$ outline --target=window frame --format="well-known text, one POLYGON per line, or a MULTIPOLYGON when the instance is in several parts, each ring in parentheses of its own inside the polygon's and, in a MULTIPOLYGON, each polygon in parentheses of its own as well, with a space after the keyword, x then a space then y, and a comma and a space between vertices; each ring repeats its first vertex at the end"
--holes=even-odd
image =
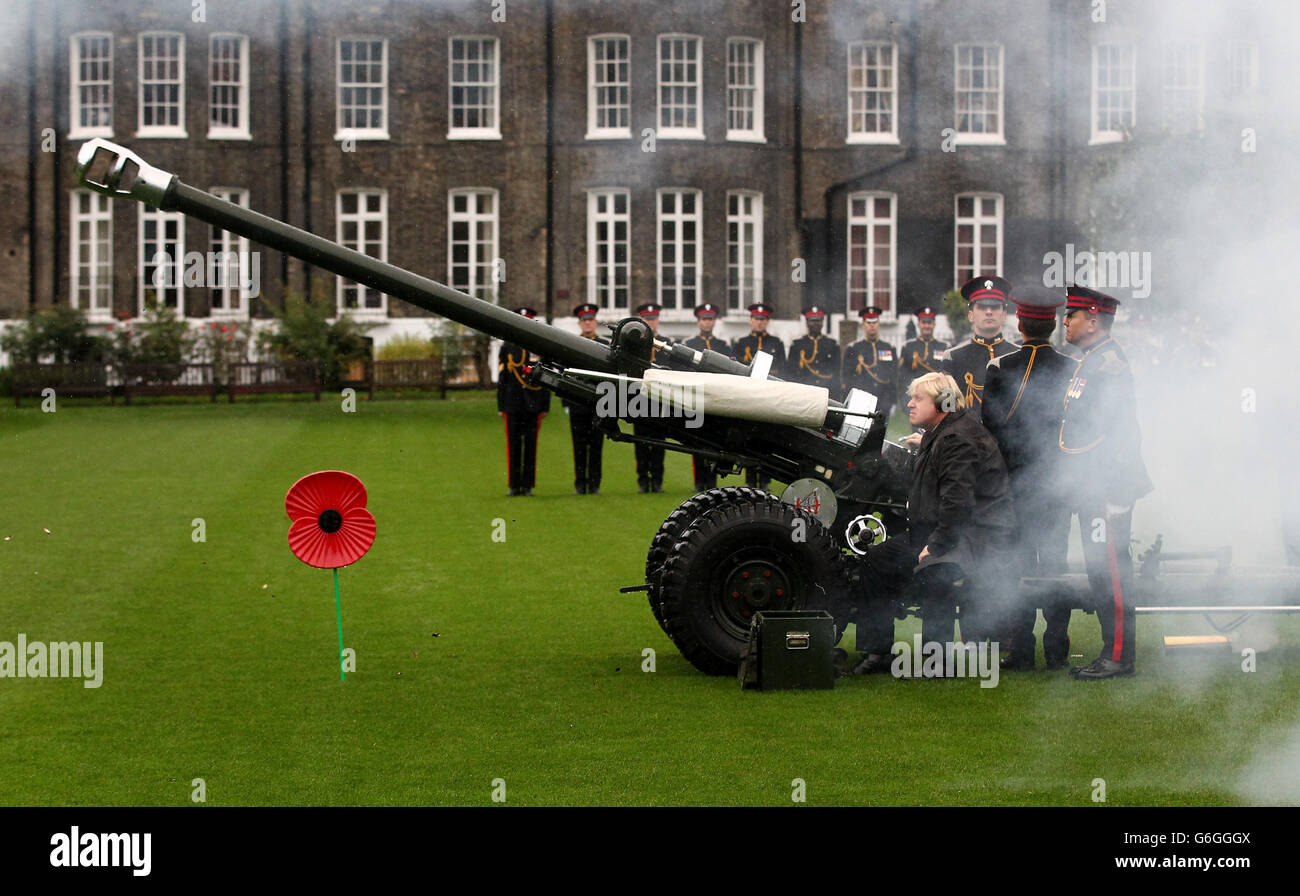
MULTIPOLYGON (((356 141, 389 140, 389 106, 390 94, 388 76, 389 52, 388 39, 380 36, 359 34, 335 38, 335 64, 334 68, 336 125, 333 139, 337 141, 356 141), (352 44, 369 43, 379 43, 382 55, 380 62, 380 80, 377 85, 380 92, 380 126, 360 128, 344 126, 343 90, 350 88, 376 88, 375 82, 343 81, 343 67, 344 63, 342 49, 345 42, 352 44)), ((349 109, 374 108, 369 105, 364 106, 352 105, 349 109)), ((365 60, 367 65, 373 64, 373 60, 365 60)), ((356 64, 355 55, 350 64, 356 64)))
POLYGON ((631 113, 631 39, 628 34, 590 34, 587 39, 587 131, 585 136, 587 140, 628 139, 632 137, 631 113), (616 82, 598 82, 596 76, 600 66, 618 64, 619 60, 596 61, 597 42, 623 41, 624 55, 621 61, 627 68, 627 81, 622 83, 616 82), (600 108, 624 109, 627 121, 626 127, 602 127, 598 124, 600 108), (598 104, 600 89, 616 89, 621 86, 626 88, 626 104, 602 107, 598 104))
POLYGON ((1136 85, 1137 67, 1136 46, 1131 42, 1116 42, 1094 43, 1092 50, 1090 124, 1090 144, 1097 144, 1123 141, 1127 136, 1124 130, 1098 128, 1099 120, 1101 89, 1099 83, 1101 68, 1099 55, 1103 49, 1116 49, 1127 52, 1128 60, 1129 84, 1125 87, 1106 87, 1108 93, 1128 92, 1129 118, 1127 127, 1131 133, 1137 122, 1137 94, 1136 85))
MULTIPOLYGON (((1005 145, 1005 95, 1006 91, 1005 50, 1001 43, 962 42, 954 45, 954 56, 953 127, 956 143, 971 145, 1005 145), (962 48, 980 48, 986 52, 995 48, 998 56, 997 73, 998 77, 996 117, 998 126, 996 131, 963 131, 960 126, 962 113, 958 99, 960 94, 979 92, 988 94, 989 88, 968 88, 964 90, 960 87, 961 53, 962 48)), ((978 112, 968 111, 968 115, 988 115, 989 109, 978 112)), ((987 63, 982 67, 987 71, 987 63)))
MULTIPOLYGON (((249 317, 248 299, 255 296, 244 296, 242 286, 246 269, 246 260, 251 258, 250 241, 246 238, 211 225, 209 236, 209 252, 221 252, 234 253, 238 261, 235 285, 219 286, 213 283, 207 283, 210 316, 215 319, 245 319, 249 317), (213 303, 213 295, 220 292, 226 303, 220 308, 213 303)), ((249 208, 249 190, 236 187, 212 186, 208 192, 243 208, 249 208)), ((210 276, 213 272, 213 268, 205 256, 205 270, 210 276)), ((223 270, 223 266, 217 265, 216 270, 223 270)))
POLYGON ((962 284, 973 277, 999 275, 1003 268, 1003 258, 1005 239, 1005 205, 1003 193, 973 191, 955 194, 953 202, 954 237, 953 244, 953 266, 954 289, 959 289, 962 284), (980 250, 984 248, 980 233, 980 227, 989 223, 989 219, 982 212, 981 204, 991 198, 996 204, 992 222, 997 228, 995 265, 993 271, 986 271, 980 260, 980 250), (964 222, 972 225, 972 273, 968 276, 963 275, 960 260, 960 228, 964 222), (974 215, 965 219, 960 214, 960 202, 968 197, 974 201, 974 215))
POLYGON ((741 36, 728 38, 726 44, 726 104, 727 124, 726 139, 730 141, 765 143, 764 104, 764 45, 761 39, 741 36), (752 111, 754 127, 748 129, 732 127, 733 106, 732 101, 733 91, 750 91, 752 95, 752 111), (737 67, 732 58, 733 48, 742 46, 752 48, 752 67, 753 81, 751 85, 736 86, 733 82, 733 72, 737 67))
POLYGON ((501 200, 500 191, 491 187, 460 187, 447 190, 447 283, 454 289, 499 304, 500 298, 500 285, 493 274, 495 263, 500 258, 501 220, 501 200), (477 230, 473 225, 483 220, 490 220, 492 224, 488 278, 489 296, 481 295, 482 284, 478 283, 477 271, 480 265, 476 262, 474 249, 478 246, 477 230), (469 258, 467 265, 470 272, 470 283, 465 286, 458 284, 454 271, 456 265, 454 253, 454 225, 459 221, 465 221, 470 225, 469 258), (461 213, 455 212, 455 198, 459 195, 475 196, 475 210, 461 213), (493 199, 493 211, 487 215, 478 210, 477 197, 484 194, 491 195, 493 199))
POLYGON ((1161 47, 1161 130, 1179 133, 1204 131, 1205 126, 1205 85, 1206 81, 1205 46, 1201 41, 1168 41, 1161 47), (1177 50, 1192 51, 1191 63, 1196 83, 1190 86, 1171 85, 1168 78, 1171 61, 1170 53, 1177 50), (1192 94, 1194 98, 1194 124, 1172 120, 1171 92, 1192 94))
MULTIPOLYGON (((113 94, 114 78, 113 61, 114 57, 113 36, 110 32, 91 31, 73 33, 69 38, 69 56, 70 110, 68 138, 76 140, 98 137, 111 138, 114 134, 112 125, 114 110, 113 94), (82 41, 87 39, 103 39, 107 45, 107 55, 105 60, 108 76, 107 81, 81 81, 80 70, 84 58, 82 54, 82 41), (83 126, 79 123, 83 109, 92 107, 82 102, 81 89, 90 85, 106 85, 108 98, 107 107, 108 125, 83 126)), ((102 108, 96 103, 94 108, 102 108)))
POLYGON ((854 307, 853 266, 852 260, 854 245, 852 232, 856 223, 867 228, 868 240, 865 248, 867 252, 867 294, 862 307, 875 302, 874 295, 876 291, 873 278, 875 249, 873 227, 881 223, 874 215, 874 200, 883 198, 890 200, 890 215, 888 221, 890 232, 890 245, 888 307, 883 308, 882 321, 893 321, 896 317, 897 289, 898 208, 897 193, 884 191, 855 191, 846 196, 845 248, 846 276, 845 313, 851 316, 856 315, 859 309, 854 307), (853 203, 855 199, 867 199, 871 212, 868 217, 858 218, 853 215, 853 203))
MULTIPOLYGON (((492 35, 453 35, 448 38, 447 47, 448 69, 448 125, 447 140, 502 140, 501 124, 502 114, 501 91, 502 72, 501 67, 501 41, 492 35), (490 42, 493 52, 492 62, 493 76, 490 89, 491 96, 490 105, 486 107, 492 110, 494 124, 489 127, 457 127, 453 124, 457 107, 453 100, 455 88, 470 86, 482 88, 484 82, 466 82, 459 84, 454 77, 454 67, 457 62, 454 52, 456 41, 490 42)), ((460 60, 463 64, 469 60, 460 60)))
MULTIPOLYGON (((366 187, 350 187, 336 190, 335 212, 336 240, 338 244, 386 263, 389 239, 388 202, 388 191, 382 188, 366 187), (380 255, 371 255, 365 251, 364 224, 378 220, 381 224, 380 255), (347 194, 358 195, 358 212, 346 214, 343 209, 343 197, 347 194), (358 239, 351 241, 345 240, 342 227, 349 221, 357 224, 358 239), (380 208, 378 212, 371 212, 363 206, 362 198, 376 196, 380 197, 380 208)), ((386 318, 388 311, 386 293, 344 277, 336 276, 336 318, 348 313, 355 319, 386 318), (353 286, 358 287, 357 307, 345 307, 345 290, 353 286), (369 308, 364 304, 368 291, 372 291, 379 296, 379 306, 369 308)))
POLYGON ((704 286, 703 265, 703 221, 703 191, 697 188, 681 187, 662 187, 655 192, 656 214, 656 277, 655 300, 667 313, 667 319, 687 319, 691 313, 691 309, 703 299, 704 286), (674 253, 678 259, 672 263, 675 274, 674 294, 670 297, 666 294, 663 273, 665 269, 663 227, 666 220, 677 221, 676 236, 673 242, 679 251, 674 253), (663 210, 663 197, 669 194, 677 195, 676 209, 680 209, 683 205, 681 198, 687 195, 693 195, 695 199, 695 211, 689 214, 679 210, 669 213, 667 219, 663 210), (694 299, 689 304, 685 304, 683 294, 688 287, 684 287, 682 274, 689 268, 694 270, 694 299), (691 242, 682 237, 680 224, 693 219, 695 226, 695 239, 691 242), (695 260, 692 264, 683 261, 681 249, 693 243, 695 260))
MULTIPOLYGON (((174 310, 178 319, 185 319, 185 217, 181 212, 161 210, 155 207, 141 204, 139 208, 138 219, 138 258, 137 315, 142 317, 147 309, 146 292, 150 289, 159 289, 152 284, 153 276, 146 273, 149 268, 158 269, 152 263, 152 257, 146 257, 146 223, 150 220, 156 221, 161 234, 165 234, 166 224, 175 221, 177 236, 176 245, 177 251, 169 266, 174 272, 175 282, 161 289, 176 291, 176 302, 174 310)), ((161 308, 173 307, 166 303, 164 293, 163 300, 157 304, 161 308)), ((162 248, 166 246, 165 236, 160 236, 157 241, 162 248)), ((155 292, 155 300, 160 297, 155 292)))
POLYGON ((187 138, 186 121, 185 35, 181 32, 165 31, 144 31, 137 36, 137 75, 138 81, 136 138, 187 138), (173 38, 177 41, 176 65, 179 75, 178 80, 174 82, 158 79, 146 81, 145 73, 146 57, 143 43, 148 39, 173 38), (175 83, 177 90, 176 110, 178 123, 174 125, 144 125, 146 108, 158 108, 165 104, 154 103, 151 107, 145 100, 146 85, 159 85, 175 83))
POLYGON ((704 75, 703 39, 697 35, 674 33, 656 35, 656 125, 655 129, 656 139, 683 140, 705 140, 703 120, 704 75), (693 82, 668 82, 674 86, 683 85, 693 85, 695 92, 695 103, 667 107, 672 108, 694 109, 695 126, 663 126, 665 107, 663 101, 664 82, 662 76, 664 63, 663 50, 665 41, 679 41, 694 42, 695 50, 694 64, 696 76, 693 82))
MULTIPOLYGON (((626 316, 632 313, 632 296, 631 279, 632 274, 631 253, 632 221, 631 216, 631 193, 629 189, 621 187, 590 188, 587 193, 587 301, 600 307, 602 311, 621 312, 626 316), (615 276, 604 288, 598 282, 598 271, 602 266, 598 259, 598 226, 602 221, 610 225, 624 224, 624 261, 621 266, 627 270, 623 290, 626 303, 620 306, 617 301, 618 289, 615 276), (612 210, 602 213, 596 208, 601 197, 612 199, 623 197, 625 210, 621 213, 612 210), (614 300, 608 303, 604 301, 607 296, 614 300)), ((613 237, 609 240, 611 250, 607 256, 609 260, 603 265, 610 274, 615 274, 620 264, 615 260, 618 240, 613 237)))
POLYGON ((224 32, 210 35, 208 46, 208 139, 251 140, 249 91, 250 75, 250 54, 248 36, 236 33, 224 32), (214 49, 217 41, 236 41, 238 48, 238 59, 239 81, 216 81, 214 70, 214 49), (236 91, 235 107, 238 112, 240 125, 233 127, 216 123, 214 116, 215 105, 213 92, 217 86, 234 87, 236 91))
POLYGON ((91 190, 75 189, 70 191, 69 306, 83 310, 88 321, 95 323, 111 322, 113 309, 113 277, 112 206, 107 196, 91 190), (89 260, 83 265, 79 256, 83 243, 80 237, 80 225, 84 222, 90 224, 89 260), (83 213, 79 208, 82 197, 90 197, 91 209, 83 213), (88 289, 89 305, 84 307, 80 300, 83 285, 88 289), (95 300, 102 290, 106 292, 106 305, 98 307, 95 300), (100 223, 107 225, 106 233, 102 239, 97 235, 100 223), (82 274, 83 266, 88 272, 87 282, 83 283, 82 274), (100 282, 102 268, 105 282, 100 282))
POLYGON ((764 212, 762 191, 742 190, 727 190, 726 197, 727 252, 726 311, 744 311, 751 304, 764 301, 763 260, 763 234, 764 212), (744 278, 737 276, 733 282, 733 271, 741 272, 746 268, 743 260, 733 263, 732 246, 740 246, 739 256, 744 256, 744 240, 733 240, 733 226, 739 228, 747 221, 753 224, 753 239, 750 248, 750 265, 754 275, 751 279, 751 288, 747 291, 744 287, 744 278), (753 209, 749 212, 732 212, 732 197, 753 199, 753 209), (736 293, 733 298, 733 287, 736 293))
MULTIPOLYGON (((846 109, 847 115, 846 144, 899 144, 898 79, 898 54, 896 41, 863 40, 849 43, 846 49, 846 109), (891 81, 889 92, 891 107, 892 130, 888 131, 855 131, 853 101, 855 89, 852 85, 854 66, 854 50, 872 48, 879 50, 886 47, 890 49, 891 61, 890 65, 891 81)), ((884 92, 879 88, 857 88, 855 92, 867 94, 884 92)), ((864 110, 863 115, 879 115, 880 111, 868 112, 864 110)), ((864 70, 870 70, 870 66, 864 66, 864 70)))

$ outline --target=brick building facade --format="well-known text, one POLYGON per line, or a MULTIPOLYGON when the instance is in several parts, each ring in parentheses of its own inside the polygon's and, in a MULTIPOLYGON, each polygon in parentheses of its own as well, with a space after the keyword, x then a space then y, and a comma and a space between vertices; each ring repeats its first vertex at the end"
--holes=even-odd
MULTIPOLYGON (((1247 15, 1190 22, 1182 34, 1154 24, 1157 4, 1097 3, 1068 0, 844 0, 710 4, 624 0, 509 0, 159 4, 153 0, 16 2, 6 52, 0 55, 0 175, 11 199, 0 210, 0 316, 19 316, 30 306, 72 302, 100 320, 135 315, 156 295, 191 318, 265 316, 289 289, 389 326, 426 313, 259 249, 260 296, 204 285, 154 288, 153 251, 243 249, 207 226, 79 191, 72 172, 77 147, 90 136, 108 136, 197 187, 219 189, 259 210, 502 304, 532 304, 563 320, 579 302, 596 301, 611 319, 647 300, 663 304, 668 334, 690 332, 692 305, 707 300, 730 309, 719 332, 731 338, 747 329, 743 307, 760 298, 777 307, 777 331, 796 332, 799 308, 816 301, 832 309, 837 327, 868 301, 886 307, 887 334, 898 336, 911 308, 934 303, 968 275, 998 272, 1014 281, 1041 281, 1045 253, 1065 247, 1153 246, 1152 215, 1180 214, 1175 197, 1139 193, 1145 174, 1171 166, 1192 173, 1207 154, 1231 155, 1243 117, 1271 115, 1269 30, 1247 15)), ((1260 182, 1245 170, 1232 188, 1266 202, 1260 182)), ((1182 261, 1172 248, 1163 267, 1174 286, 1182 261)))

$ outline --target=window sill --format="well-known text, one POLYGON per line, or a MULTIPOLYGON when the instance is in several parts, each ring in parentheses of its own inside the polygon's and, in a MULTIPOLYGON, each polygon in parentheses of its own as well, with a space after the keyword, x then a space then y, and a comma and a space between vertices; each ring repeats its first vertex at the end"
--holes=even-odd
POLYGON ((386 141, 390 139, 389 133, 385 130, 337 130, 334 135, 334 140, 340 142, 348 140, 357 141, 386 141))
POLYGON ((136 139, 188 139, 188 134, 184 129, 178 128, 155 128, 143 129, 138 129, 135 135, 136 139))
POLYGON ((747 132, 729 132, 726 137, 727 141, 732 142, 741 142, 759 144, 764 144, 767 142, 763 133, 747 132))
POLYGON ((208 139, 213 140, 225 140, 252 141, 251 133, 247 131, 233 130, 224 130, 210 129, 207 135, 208 139))
POLYGON ((864 133, 862 134, 849 134, 846 138, 845 142, 849 145, 899 145, 899 140, 896 134, 878 134, 864 133))
POLYGON ((1006 146, 1006 139, 1000 135, 968 134, 956 133, 954 139, 955 145, 970 145, 975 146, 979 145, 990 146, 1006 146))
POLYGON ((706 139, 702 130, 678 130, 659 130, 654 133, 657 140, 695 140, 702 141, 706 139))
POLYGON ((447 136, 447 140, 502 140, 502 136, 499 130, 459 129, 461 130, 449 130, 447 136))
POLYGON ((632 135, 630 130, 620 130, 616 131, 589 131, 585 136, 585 140, 624 140, 631 139, 632 135))
POLYGON ((97 138, 107 138, 111 139, 114 131, 110 128, 89 128, 69 131, 67 135, 67 139, 72 140, 87 140, 97 138))

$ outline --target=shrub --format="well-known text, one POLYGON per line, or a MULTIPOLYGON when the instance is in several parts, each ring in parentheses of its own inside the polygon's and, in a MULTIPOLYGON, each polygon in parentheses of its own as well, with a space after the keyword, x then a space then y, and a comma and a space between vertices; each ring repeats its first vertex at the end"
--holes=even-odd
POLYGON ((431 338, 418 336, 413 334, 406 334, 394 338, 376 350, 376 360, 386 361, 397 360, 423 360, 432 359, 438 356, 435 344, 431 338))
POLYGON ((331 323, 322 306, 304 300, 301 296, 287 294, 284 308, 276 313, 276 327, 260 332, 258 342, 259 352, 285 360, 315 361, 319 365, 323 383, 328 386, 336 384, 341 380, 345 362, 369 356, 370 342, 365 333, 371 326, 358 323, 345 313, 331 323))
POLYGON ((959 290, 953 289, 943 295, 943 307, 946 319, 952 331, 954 344, 963 340, 971 334, 972 328, 968 318, 968 304, 961 294, 959 290))
POLYGON ((51 306, 30 312, 27 319, 8 329, 0 338, 0 347, 9 354, 14 363, 50 361, 58 363, 102 362, 109 353, 109 342, 105 337, 91 331, 82 310, 67 306, 51 306))

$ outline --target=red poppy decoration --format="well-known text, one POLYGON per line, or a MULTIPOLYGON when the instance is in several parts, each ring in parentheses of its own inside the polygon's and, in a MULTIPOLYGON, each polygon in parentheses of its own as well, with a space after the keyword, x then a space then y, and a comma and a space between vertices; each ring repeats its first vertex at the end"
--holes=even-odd
POLYGON ((366 508, 367 494, 364 486, 358 478, 346 472, 331 470, 310 474, 297 481, 286 494, 285 504, 287 513, 293 521, 288 533, 289 546, 297 558, 315 568, 335 569, 353 564, 366 553, 374 542, 376 531, 375 519, 366 508))

